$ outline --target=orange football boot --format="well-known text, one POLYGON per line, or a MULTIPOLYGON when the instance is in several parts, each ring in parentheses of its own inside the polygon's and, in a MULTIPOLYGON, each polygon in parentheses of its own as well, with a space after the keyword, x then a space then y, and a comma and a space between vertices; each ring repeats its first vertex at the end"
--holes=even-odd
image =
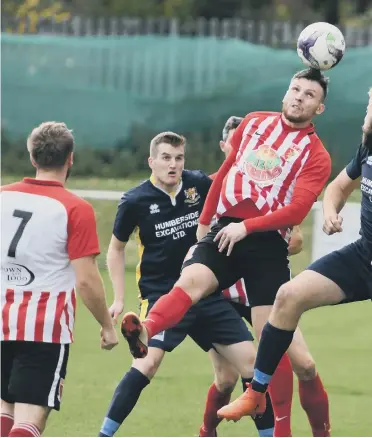
POLYGON ((247 384, 247 390, 243 394, 234 401, 218 410, 217 413, 218 417, 226 419, 229 421, 231 420, 236 421, 240 420, 243 416, 250 416, 255 417, 261 415, 265 412, 266 408, 266 394, 255 391, 251 388, 251 384, 247 384))

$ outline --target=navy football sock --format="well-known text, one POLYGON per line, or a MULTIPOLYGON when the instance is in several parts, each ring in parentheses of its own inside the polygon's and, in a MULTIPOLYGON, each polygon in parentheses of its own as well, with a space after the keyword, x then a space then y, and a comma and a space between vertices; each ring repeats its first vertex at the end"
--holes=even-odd
POLYGON ((282 357, 289 347, 293 339, 294 331, 283 330, 272 326, 268 321, 263 328, 259 345, 255 364, 254 377, 252 383, 252 389, 259 392, 265 392, 272 377, 282 357))
POLYGON ((132 367, 125 375, 120 382, 116 389, 107 413, 101 427, 100 434, 99 436, 113 436, 125 419, 130 413, 136 404, 142 391, 150 382, 150 380, 138 370, 132 367))
MULTIPOLYGON (((266 410, 262 416, 258 416, 253 419, 260 437, 272 437, 274 432, 274 428, 275 422, 273 409, 269 393, 266 393, 266 410)), ((244 392, 247 388, 246 384, 252 382, 252 378, 241 378, 244 392)))

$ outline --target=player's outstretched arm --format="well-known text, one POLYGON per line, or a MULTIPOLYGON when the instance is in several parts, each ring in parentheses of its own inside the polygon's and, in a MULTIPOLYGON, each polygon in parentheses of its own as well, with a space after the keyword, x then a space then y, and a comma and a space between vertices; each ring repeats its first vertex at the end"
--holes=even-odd
POLYGON ((124 306, 125 282, 125 250, 126 242, 122 242, 112 235, 107 254, 106 259, 108 270, 112 284, 114 293, 114 301, 109 310, 115 324, 117 323, 118 316, 123 312, 124 306))
POLYGON ((372 89, 369 89, 369 101, 367 107, 366 114, 362 128, 363 135, 362 144, 358 150, 355 157, 341 173, 330 183, 326 189, 323 202, 324 221, 323 230, 326 234, 330 235, 342 231, 342 218, 339 214, 344 206, 348 198, 352 192, 359 184, 359 179, 361 175, 362 155, 363 147, 372 148, 372 89))
POLYGON ((111 349, 118 343, 118 339, 112 323, 112 320, 107 307, 104 286, 96 261, 95 255, 90 255, 88 256, 72 260, 71 263, 75 272, 77 289, 81 297, 84 304, 102 327, 101 336, 101 346, 105 349, 111 349))
POLYGON ((340 173, 327 187, 325 191, 323 202, 324 223, 323 230, 326 234, 331 235, 337 232, 342 232, 342 222, 343 220, 339 213, 340 213, 352 191, 356 188, 359 183, 359 179, 354 180, 349 177, 345 169, 340 172, 340 173))

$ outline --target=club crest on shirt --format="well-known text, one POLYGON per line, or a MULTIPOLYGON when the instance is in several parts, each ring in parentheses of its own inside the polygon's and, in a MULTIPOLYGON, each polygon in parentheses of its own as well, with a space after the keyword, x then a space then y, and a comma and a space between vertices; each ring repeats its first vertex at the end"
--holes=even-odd
POLYGON ((185 203, 192 205, 194 205, 200 200, 200 196, 197 191, 196 187, 192 187, 185 190, 184 189, 185 199, 185 203))
POLYGON ((262 186, 267 186, 273 184, 275 180, 282 172, 282 161, 278 153, 269 146, 264 144, 257 149, 252 151, 248 156, 246 160, 245 167, 246 172, 252 180, 262 186))

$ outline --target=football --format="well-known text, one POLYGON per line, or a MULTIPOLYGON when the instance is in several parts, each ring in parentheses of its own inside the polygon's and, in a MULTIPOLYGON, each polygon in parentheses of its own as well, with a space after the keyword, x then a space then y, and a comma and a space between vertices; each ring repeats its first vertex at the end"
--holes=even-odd
POLYGON ((335 26, 325 22, 312 23, 304 29, 299 36, 297 43, 297 52, 301 60, 306 66, 321 70, 327 70, 338 64, 341 60, 345 51, 345 40, 341 31, 335 26))

